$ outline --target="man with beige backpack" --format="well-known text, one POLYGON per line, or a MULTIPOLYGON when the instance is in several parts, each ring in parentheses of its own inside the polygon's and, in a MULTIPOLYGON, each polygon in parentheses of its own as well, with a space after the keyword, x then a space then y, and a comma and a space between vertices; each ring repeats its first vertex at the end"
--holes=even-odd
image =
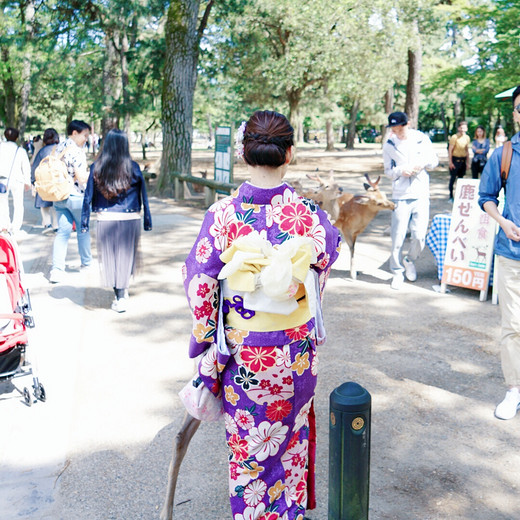
POLYGON ((70 178, 70 196, 64 200, 55 201, 54 205, 58 218, 58 228, 53 247, 53 261, 49 279, 51 283, 58 283, 64 281, 68 243, 74 223, 76 223, 78 248, 82 268, 88 267, 92 260, 89 231, 81 233, 81 213, 83 204, 84 194, 89 173, 87 166, 87 160, 85 150, 85 146, 92 128, 86 122, 79 120, 72 120, 67 127, 68 138, 57 146, 55 153, 59 155, 67 167, 70 178))

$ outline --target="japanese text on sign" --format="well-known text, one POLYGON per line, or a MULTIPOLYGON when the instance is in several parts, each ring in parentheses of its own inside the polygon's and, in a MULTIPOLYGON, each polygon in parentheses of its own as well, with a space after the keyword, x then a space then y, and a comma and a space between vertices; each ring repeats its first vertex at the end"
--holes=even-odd
POLYGON ((478 180, 466 180, 458 179, 457 188, 453 207, 442 280, 444 284, 460 286, 482 291, 486 289, 489 282, 489 274, 493 257, 493 247, 495 235, 495 223, 478 205, 478 180))

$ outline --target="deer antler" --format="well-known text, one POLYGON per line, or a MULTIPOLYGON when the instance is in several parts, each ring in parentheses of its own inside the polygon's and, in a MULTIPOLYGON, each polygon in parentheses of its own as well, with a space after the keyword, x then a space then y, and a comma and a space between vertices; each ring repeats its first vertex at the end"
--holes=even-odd
POLYGON ((374 189, 378 189, 378 185, 380 181, 381 177, 382 176, 378 176, 377 180, 375 182, 371 181, 368 173, 365 173, 364 175, 367 180, 369 185, 374 189))

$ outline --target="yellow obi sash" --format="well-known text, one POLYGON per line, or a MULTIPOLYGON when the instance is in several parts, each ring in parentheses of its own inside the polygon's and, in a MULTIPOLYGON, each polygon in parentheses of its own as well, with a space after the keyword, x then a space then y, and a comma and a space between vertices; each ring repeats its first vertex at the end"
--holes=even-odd
POLYGON ((256 231, 246 236, 240 237, 219 257, 225 264, 217 278, 225 281, 221 284, 225 311, 227 313, 226 324, 239 329, 263 332, 282 330, 297 327, 307 322, 313 315, 309 302, 309 292, 306 288, 310 270, 310 265, 316 261, 316 256, 311 239, 306 237, 296 237, 276 246, 264 239, 256 231))

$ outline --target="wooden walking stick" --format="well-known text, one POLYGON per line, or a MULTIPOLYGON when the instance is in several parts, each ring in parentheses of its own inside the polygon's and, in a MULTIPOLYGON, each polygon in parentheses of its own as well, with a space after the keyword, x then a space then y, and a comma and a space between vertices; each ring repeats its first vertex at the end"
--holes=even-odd
POLYGON ((173 446, 173 452, 171 461, 169 466, 167 491, 165 501, 160 516, 160 520, 172 520, 175 491, 180 467, 190 442, 199 426, 201 421, 193 417, 186 411, 184 418, 183 424, 174 439, 173 446))

